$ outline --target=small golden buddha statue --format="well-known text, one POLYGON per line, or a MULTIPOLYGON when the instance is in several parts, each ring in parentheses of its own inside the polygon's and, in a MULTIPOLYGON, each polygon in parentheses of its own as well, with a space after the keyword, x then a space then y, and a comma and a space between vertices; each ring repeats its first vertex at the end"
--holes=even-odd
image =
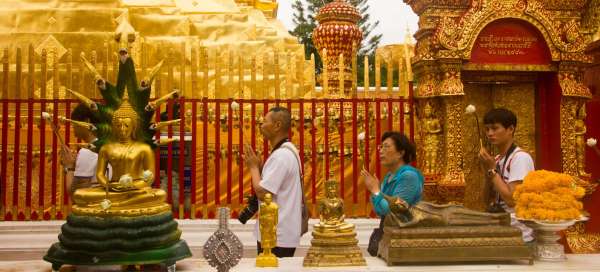
POLYGON ((586 172, 585 165, 585 160, 586 142, 585 137, 587 130, 585 123, 586 116, 586 112, 585 105, 582 105, 576 113, 576 117, 574 127, 574 134, 576 150, 576 155, 577 173, 579 177, 590 177, 590 174, 586 172))
POLYGON ((258 255, 256 259, 256 267, 278 267, 278 261, 276 256, 271 251, 272 248, 276 247, 277 243, 277 235, 278 213, 278 205, 272 201, 272 194, 266 193, 263 201, 260 205, 259 212, 259 229, 261 237, 261 245, 263 252, 258 255))
POLYGON ((76 205, 73 209, 89 213, 98 213, 100 208, 108 213, 117 214, 125 216, 131 215, 150 214, 170 210, 165 202, 166 194, 163 190, 154 189, 150 187, 154 179, 155 155, 151 147, 144 142, 140 141, 141 136, 137 135, 141 131, 139 117, 128 101, 126 94, 121 105, 113 114, 112 121, 112 139, 101 147, 98 153, 98 162, 96 176, 103 188, 90 188, 80 189, 75 192, 73 199, 76 205), (109 180, 105 173, 108 163, 113 168, 112 178, 109 180), (110 210, 106 206, 106 199, 110 204, 110 210))
POLYGON ((438 152, 440 147, 440 137, 442 132, 440 123, 433 113, 433 109, 429 101, 424 108, 424 112, 423 127, 425 135, 424 136, 425 163, 424 172, 426 174, 433 174, 437 173, 438 166, 437 163, 438 152))
POLYGON ((338 187, 338 182, 333 179, 325 182, 325 197, 319 201, 318 208, 320 222, 314 225, 314 230, 323 233, 336 233, 351 232, 355 229, 353 225, 344 222, 345 217, 344 212, 344 206, 343 199, 339 198, 338 187))

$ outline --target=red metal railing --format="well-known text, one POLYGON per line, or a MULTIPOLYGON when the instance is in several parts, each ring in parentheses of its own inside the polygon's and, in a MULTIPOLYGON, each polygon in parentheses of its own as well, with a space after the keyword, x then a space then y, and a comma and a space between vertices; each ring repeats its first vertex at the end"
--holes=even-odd
MULTIPOLYGON (((179 218, 214 218, 216 207, 224 205, 231 207, 235 217, 245 205, 243 195, 252 193, 249 173, 244 168, 242 157, 244 144, 249 144, 266 159, 270 150, 267 142, 263 141, 259 131, 261 117, 265 115, 270 107, 277 105, 286 106, 292 111, 294 125, 290 131, 292 141, 298 146, 305 175, 305 193, 313 215, 324 177, 337 179, 340 183, 340 193, 346 203, 346 214, 350 217, 373 216, 369 203, 369 196, 359 177, 359 149, 358 134, 364 131, 368 141, 364 142, 365 164, 381 177, 381 170, 375 147, 379 144, 382 132, 386 130, 404 131, 408 126, 407 134, 412 138, 414 134, 412 98, 286 99, 280 100, 258 99, 182 99, 171 101, 162 110, 166 111, 169 118, 177 117, 182 119, 179 127, 170 127, 162 135, 179 139, 179 143, 172 143, 157 152, 156 172, 161 173, 153 185, 166 190, 175 215, 179 218), (179 112, 172 111, 176 102, 180 104, 179 112), (229 106, 234 100, 240 109, 229 106), (330 168, 335 173, 329 177, 330 168)), ((1 109, 0 185, 1 219, 6 220, 37 220, 64 219, 71 207, 58 154, 60 147, 58 141, 45 120, 39 118, 42 111, 52 111, 56 123, 59 115, 69 116, 74 100, 10 99, 1 99, 0 103, 1 109)), ((75 139, 68 123, 60 125, 60 133, 68 144, 75 139)), ((157 111, 156 120, 161 117, 157 111)))

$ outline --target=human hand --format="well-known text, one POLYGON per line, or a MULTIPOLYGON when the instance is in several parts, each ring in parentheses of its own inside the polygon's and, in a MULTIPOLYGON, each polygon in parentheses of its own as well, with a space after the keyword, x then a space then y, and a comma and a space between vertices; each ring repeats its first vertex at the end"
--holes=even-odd
POLYGON ((260 170, 262 164, 261 160, 256 153, 249 144, 245 144, 244 147, 244 155, 243 153, 242 157, 244 160, 245 165, 250 169, 256 168, 260 170))
POLYGON ((363 176, 366 188, 372 193, 375 194, 379 192, 380 190, 380 184, 379 179, 370 173, 364 168, 361 171, 361 176, 363 176))
POLYGON ((494 169, 495 169, 496 165, 496 163, 495 158, 491 155, 489 153, 484 147, 481 147, 479 154, 479 158, 481 163, 485 168, 485 170, 494 169))
POLYGON ((63 146, 60 151, 60 156, 61 158, 60 162, 63 167, 68 168, 73 168, 75 167, 76 155, 76 151, 72 150, 68 147, 67 146, 63 146))

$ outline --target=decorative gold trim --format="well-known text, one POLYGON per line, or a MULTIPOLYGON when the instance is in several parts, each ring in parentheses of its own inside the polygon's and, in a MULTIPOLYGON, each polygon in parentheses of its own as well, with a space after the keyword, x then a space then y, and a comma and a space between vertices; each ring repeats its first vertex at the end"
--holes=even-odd
POLYGON ((467 63, 462 66, 463 71, 521 71, 528 72, 532 71, 539 72, 551 72, 559 70, 556 65, 544 65, 522 64, 485 64, 467 63))

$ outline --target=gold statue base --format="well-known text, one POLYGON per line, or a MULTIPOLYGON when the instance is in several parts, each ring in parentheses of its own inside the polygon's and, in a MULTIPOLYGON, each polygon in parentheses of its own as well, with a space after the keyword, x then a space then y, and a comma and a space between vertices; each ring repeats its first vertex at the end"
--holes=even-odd
POLYGON ((339 233, 331 233, 315 231, 312 232, 313 238, 311 241, 311 245, 303 262, 303 266, 308 267, 322 267, 345 266, 366 266, 366 262, 358 245, 358 241, 354 229, 353 225, 350 231, 339 233))
POLYGON ((508 226, 456 226, 434 227, 402 228, 391 226, 385 226, 383 236, 379 246, 379 255, 390 265, 397 265, 402 263, 445 262, 488 261, 527 260, 533 265, 533 255, 532 248, 524 243, 519 229, 508 226))
POLYGON ((256 267, 278 267, 278 261, 277 257, 273 254, 271 253, 267 255, 263 254, 265 253, 261 253, 257 256, 256 261, 256 267))

